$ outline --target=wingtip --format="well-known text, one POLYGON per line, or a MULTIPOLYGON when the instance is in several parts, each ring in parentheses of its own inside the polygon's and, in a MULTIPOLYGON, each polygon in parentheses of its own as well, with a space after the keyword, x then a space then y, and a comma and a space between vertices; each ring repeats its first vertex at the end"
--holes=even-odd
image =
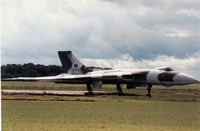
POLYGON ((5 78, 1 79, 1 81, 10 81, 12 79, 10 78, 5 78))
POLYGON ((19 78, 5 78, 0 80, 4 81, 14 81, 18 79, 19 78))

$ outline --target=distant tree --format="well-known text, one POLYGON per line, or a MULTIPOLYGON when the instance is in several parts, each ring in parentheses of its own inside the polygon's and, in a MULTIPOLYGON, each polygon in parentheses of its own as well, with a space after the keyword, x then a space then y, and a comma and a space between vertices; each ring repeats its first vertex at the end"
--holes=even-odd
POLYGON ((40 76, 47 76, 48 72, 48 66, 46 66, 38 64, 39 65, 36 65, 37 70, 40 74, 40 76))
POLYGON ((55 75, 63 73, 63 71, 62 67, 61 67, 54 65, 49 65, 48 68, 48 75, 47 73, 48 76, 55 75))
POLYGON ((38 64, 36 65, 32 63, 28 63, 26 64, 22 64, 24 65, 18 64, 12 64, 2 65, 1 68, 1 78, 5 78, 20 77, 31 77, 44 76, 57 75, 63 72, 63 70, 61 66, 53 65, 51 65, 47 66, 38 64))

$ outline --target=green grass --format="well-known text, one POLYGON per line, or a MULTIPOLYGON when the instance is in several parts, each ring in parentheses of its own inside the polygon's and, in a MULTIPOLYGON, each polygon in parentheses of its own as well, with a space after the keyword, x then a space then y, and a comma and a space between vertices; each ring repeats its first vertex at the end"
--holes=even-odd
POLYGON ((130 99, 126 101, 113 100, 106 101, 85 102, 77 101, 12 101, 2 100, 2 130, 5 131, 64 131, 91 131, 95 130, 100 131, 117 131, 126 130, 133 131, 131 130, 142 131, 150 130, 153 131, 171 131, 176 131, 180 130, 183 131, 200 130, 200 103, 190 102, 176 102, 158 101, 138 100, 130 99))
MULTIPOLYGON (((200 89, 199 85, 188 85, 186 86, 176 86, 168 88, 160 86, 154 86, 152 90, 152 96, 151 98, 144 96, 147 92, 145 87, 128 90, 123 85, 123 92, 129 95, 121 96, 110 94, 97 94, 91 97, 83 96, 69 96, 49 95, 19 94, 2 94, 2 130, 5 131, 64 131, 105 131, 119 131, 124 130, 133 131, 176 131, 180 130, 183 131, 200 130, 200 89)), ((2 82, 2 89, 15 89, 58 90, 86 90, 85 85, 83 84, 76 85, 68 84, 57 84, 50 82, 2 82)), ((104 85, 102 89, 97 89, 103 91, 116 92, 114 85, 104 85)))

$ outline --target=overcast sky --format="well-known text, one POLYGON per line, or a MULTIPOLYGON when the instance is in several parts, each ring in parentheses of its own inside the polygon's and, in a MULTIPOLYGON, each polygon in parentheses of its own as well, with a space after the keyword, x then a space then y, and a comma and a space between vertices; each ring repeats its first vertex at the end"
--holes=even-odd
POLYGON ((177 70, 190 74, 200 79, 200 0, 113 0, 1 0, 2 11, 1 30, 1 60, 1 64, 21 64, 31 62, 38 64, 52 64, 61 65, 57 53, 58 50, 72 50, 75 55, 87 66, 100 66, 116 68, 153 68, 161 66, 171 66, 177 70))

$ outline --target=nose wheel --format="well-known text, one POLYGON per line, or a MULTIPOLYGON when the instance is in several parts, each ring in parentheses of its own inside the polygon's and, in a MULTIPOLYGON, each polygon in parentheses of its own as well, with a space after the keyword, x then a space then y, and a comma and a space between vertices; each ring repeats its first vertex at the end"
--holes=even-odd
POLYGON ((116 86, 117 92, 118 90, 118 95, 122 95, 123 93, 122 94, 122 89, 121 84, 117 83, 116 86))
POLYGON ((151 92, 152 85, 148 85, 147 89, 148 93, 148 94, 145 95, 151 97, 150 91, 151 92))

